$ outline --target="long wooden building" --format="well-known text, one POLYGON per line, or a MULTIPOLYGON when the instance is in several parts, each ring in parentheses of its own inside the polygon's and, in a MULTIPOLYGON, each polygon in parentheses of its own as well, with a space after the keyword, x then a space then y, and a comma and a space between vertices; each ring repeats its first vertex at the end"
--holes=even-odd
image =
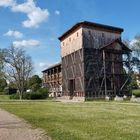
POLYGON ((71 28, 59 37, 61 50, 62 80, 62 96, 68 97, 71 99, 77 97, 85 99, 90 98, 94 99, 95 98, 103 98, 107 96, 115 97, 116 95, 121 96, 127 92, 125 86, 128 81, 123 67, 125 62, 123 59, 123 55, 127 55, 125 57, 132 51, 121 41, 121 34, 124 30, 121 28, 105 25, 85 21, 76 24, 71 28))
POLYGON ((54 97, 61 96, 62 96, 62 76, 61 67, 61 63, 56 63, 58 64, 53 65, 42 71, 43 73, 43 86, 48 88, 49 90, 50 96, 54 97))

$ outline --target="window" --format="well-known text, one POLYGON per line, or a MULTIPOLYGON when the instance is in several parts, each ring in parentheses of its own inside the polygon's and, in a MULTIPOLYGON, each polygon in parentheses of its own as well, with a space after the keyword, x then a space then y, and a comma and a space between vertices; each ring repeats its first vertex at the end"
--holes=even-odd
POLYGON ((102 37, 104 37, 104 33, 102 33, 102 37))
POLYGON ((77 31, 77 36, 78 38, 79 34, 77 31))
POLYGON ((65 45, 64 41, 63 43, 63 47, 65 45))

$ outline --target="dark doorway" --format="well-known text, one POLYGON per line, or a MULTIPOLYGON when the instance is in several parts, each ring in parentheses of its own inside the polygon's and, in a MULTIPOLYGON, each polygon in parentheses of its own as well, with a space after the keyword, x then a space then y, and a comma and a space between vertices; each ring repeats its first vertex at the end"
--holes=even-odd
POLYGON ((76 80, 73 79, 69 80, 69 94, 72 98, 74 95, 75 85, 75 81, 76 80))

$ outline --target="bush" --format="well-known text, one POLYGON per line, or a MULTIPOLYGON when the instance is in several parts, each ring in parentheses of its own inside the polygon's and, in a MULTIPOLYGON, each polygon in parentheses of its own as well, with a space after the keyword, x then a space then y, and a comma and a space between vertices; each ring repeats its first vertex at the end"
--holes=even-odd
MULTIPOLYGON (((48 96, 48 89, 46 88, 41 88, 36 92, 32 92, 24 93, 22 99, 31 100, 44 99, 46 99, 48 96)), ((11 99, 19 99, 19 95, 17 94, 13 94, 15 95, 11 95, 10 98, 11 99)))
POLYGON ((11 94, 10 97, 10 99, 19 99, 19 95, 17 94, 11 94))
POLYGON ((26 93, 23 95, 23 99, 31 100, 42 99, 46 99, 48 97, 46 97, 41 93, 35 93, 29 92, 31 93, 26 93))
POLYGON ((48 96, 48 89, 44 87, 45 88, 41 88, 36 92, 42 94, 43 98, 47 98, 48 96))
POLYGON ((140 97, 140 89, 134 89, 136 90, 132 90, 132 95, 134 95, 136 97, 140 97))

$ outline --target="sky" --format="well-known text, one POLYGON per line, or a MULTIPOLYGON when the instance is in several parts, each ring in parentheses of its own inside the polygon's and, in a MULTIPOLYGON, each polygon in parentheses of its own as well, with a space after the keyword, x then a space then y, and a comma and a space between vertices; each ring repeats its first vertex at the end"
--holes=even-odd
POLYGON ((41 71, 45 69, 52 64, 57 63, 61 61, 60 50, 60 43, 58 37, 60 36, 71 27, 78 22, 84 21, 88 21, 120 27, 124 29, 124 33, 122 34, 122 38, 132 40, 134 39, 135 35, 140 34, 140 0, 0 0, 0 48, 7 48, 13 44, 17 48, 21 47, 26 50, 27 54, 31 56, 32 58, 35 70, 34 69, 34 74, 38 74, 41 75, 41 71))

